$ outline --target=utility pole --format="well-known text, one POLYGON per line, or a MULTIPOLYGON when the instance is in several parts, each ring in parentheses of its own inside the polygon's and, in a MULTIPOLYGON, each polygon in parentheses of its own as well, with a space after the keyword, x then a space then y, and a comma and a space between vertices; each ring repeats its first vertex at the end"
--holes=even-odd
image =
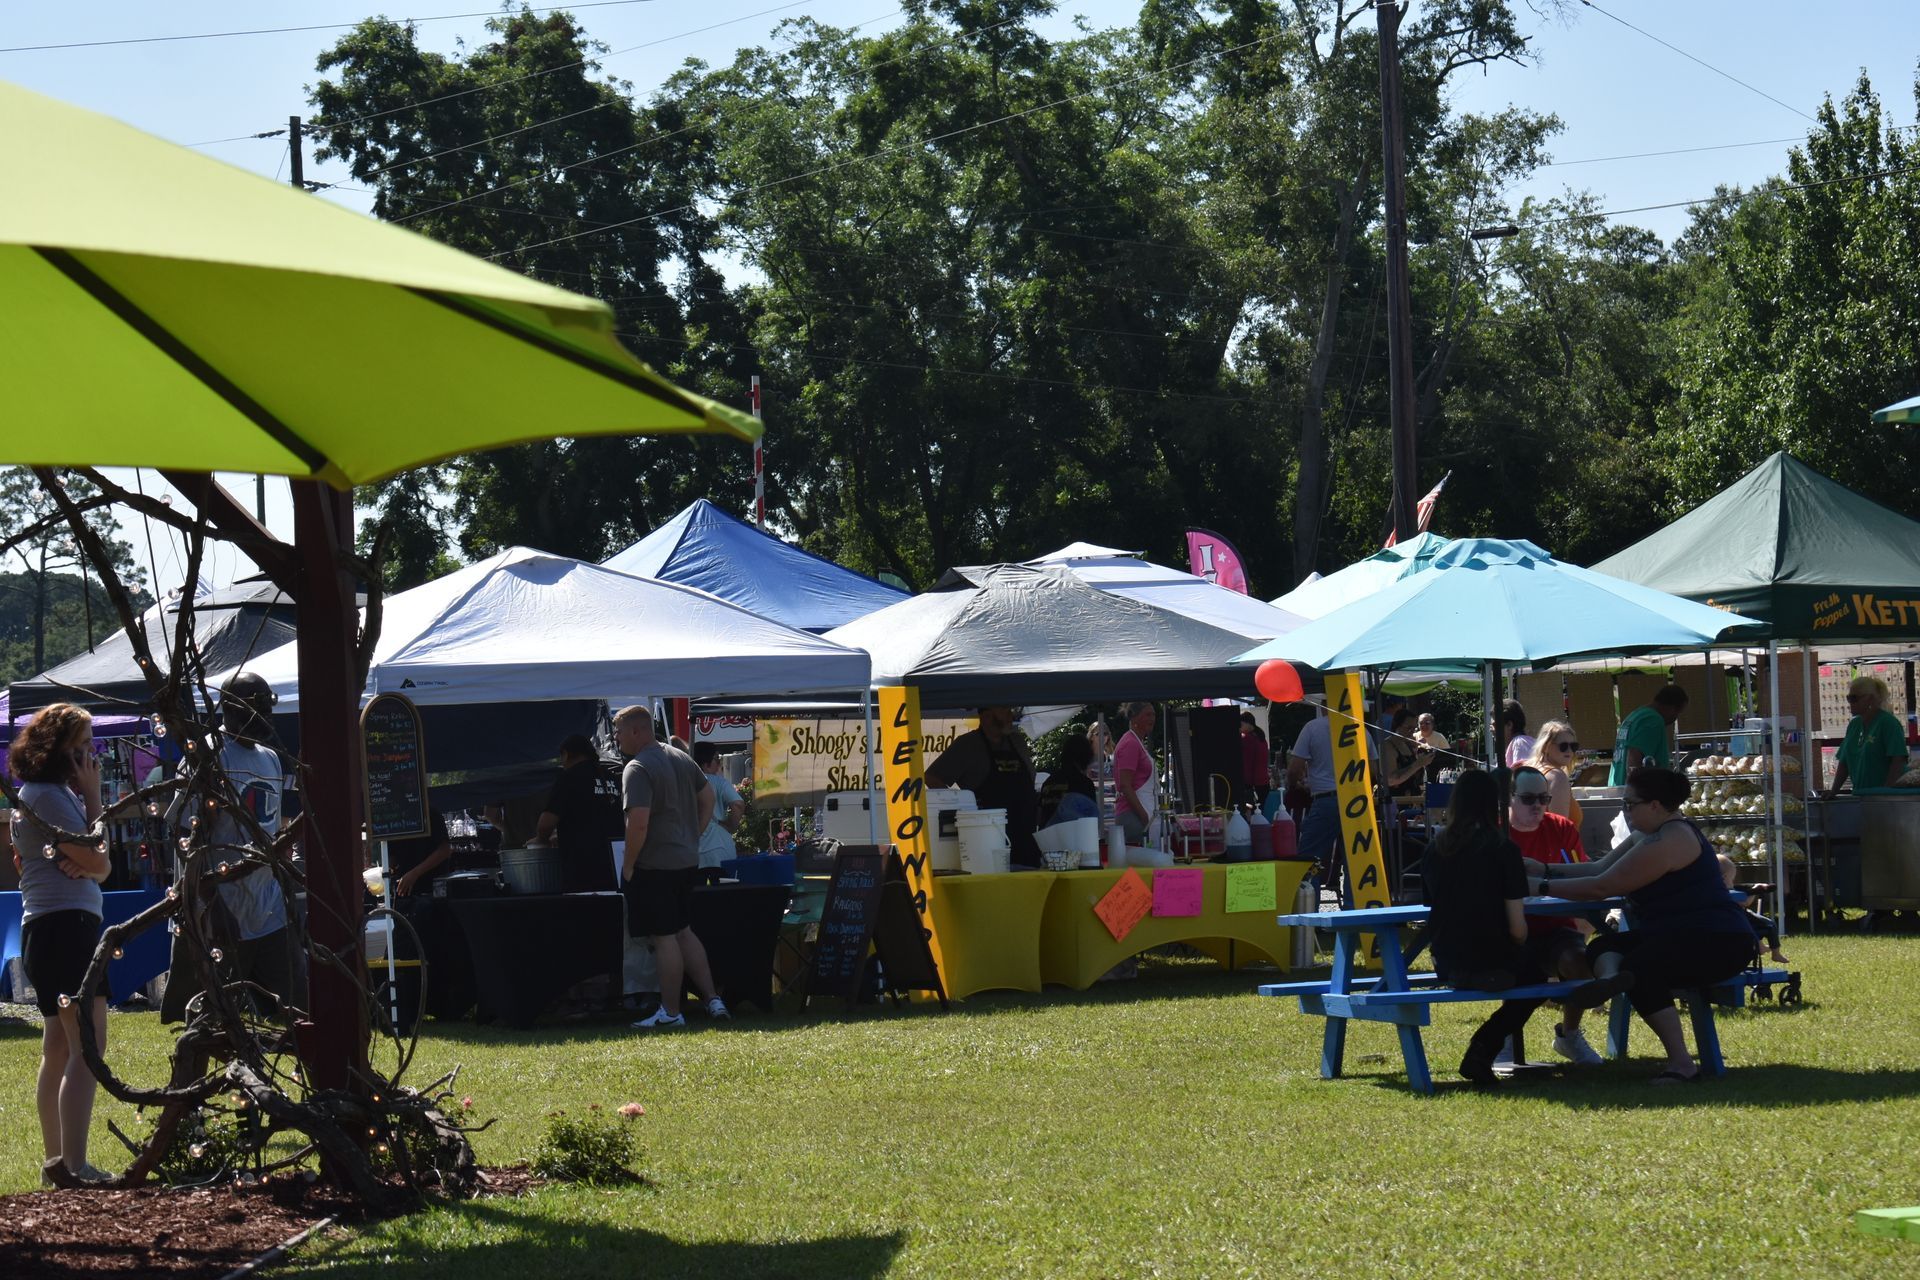
POLYGON ((1393 523, 1397 542, 1407 543, 1417 535, 1416 509, 1418 477, 1405 194, 1404 132, 1397 32, 1405 7, 1393 0, 1376 0, 1375 9, 1378 26, 1384 162, 1384 217, 1393 476, 1393 523))
MULTIPOLYGON (((303 164, 303 131, 302 118, 293 114, 289 117, 288 134, 291 185, 298 190, 305 191, 303 164)), ((265 474, 256 474, 255 515, 258 522, 264 527, 266 523, 266 507, 265 474)))
MULTIPOLYGON (((756 439, 753 448, 755 526, 764 531, 766 522, 764 477, 765 467, 763 440, 756 439)), ((750 392, 750 407, 752 415, 757 422, 763 420, 760 375, 751 375, 750 392)))

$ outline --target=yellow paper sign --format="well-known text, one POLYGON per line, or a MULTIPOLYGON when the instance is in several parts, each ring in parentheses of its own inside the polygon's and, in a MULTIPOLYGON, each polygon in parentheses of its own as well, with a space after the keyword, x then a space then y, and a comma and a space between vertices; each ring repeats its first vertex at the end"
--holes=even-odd
POLYGON ((1128 867, 1108 892, 1094 904, 1095 913, 1117 942, 1123 940, 1148 913, 1152 907, 1153 895, 1136 869, 1128 867))
MULTIPOLYGON (((1330 715, 1330 733, 1350 900, 1346 905, 1354 910, 1390 906, 1386 872, 1373 803, 1373 789, 1365 729, 1361 677, 1356 673, 1327 676, 1325 684, 1330 715)), ((1377 940, 1370 935, 1361 936, 1367 958, 1377 958, 1377 940)))
POLYGON ((928 832, 918 690, 912 687, 886 686, 878 690, 882 775, 886 790, 889 839, 905 865, 909 890, 936 967, 944 975, 944 962, 931 911, 935 880, 930 861, 930 837, 928 832))
POLYGON ((1226 870, 1225 897, 1225 909, 1226 913, 1260 912, 1275 913, 1277 909, 1276 869, 1270 861, 1229 865, 1226 870))

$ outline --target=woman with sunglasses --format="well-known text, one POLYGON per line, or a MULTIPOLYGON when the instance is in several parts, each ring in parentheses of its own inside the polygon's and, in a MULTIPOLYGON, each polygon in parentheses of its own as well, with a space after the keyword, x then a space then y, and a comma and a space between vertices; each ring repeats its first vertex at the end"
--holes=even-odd
POLYGON ((1582 824, 1583 812, 1574 796, 1570 772, 1577 758, 1579 745, 1575 731, 1571 725, 1563 721, 1551 720, 1541 726, 1533 751, 1525 764, 1541 773, 1546 779, 1551 791, 1549 812, 1568 819, 1577 829, 1582 824))
POLYGON ((1752 959, 1754 939, 1743 910, 1731 900, 1722 880, 1716 852, 1694 824, 1679 813, 1691 790, 1687 776, 1669 769, 1642 765, 1628 775, 1623 809, 1630 828, 1644 836, 1598 862, 1565 866, 1530 865, 1530 873, 1540 877, 1540 892, 1583 902, 1625 895, 1635 916, 1632 930, 1595 939, 1587 949, 1597 980, 1575 991, 1565 1007, 1593 1007, 1624 991, 1667 1053, 1667 1065, 1652 1081, 1661 1085, 1698 1082, 1701 1070, 1686 1046, 1674 991, 1714 985, 1738 974, 1752 959))

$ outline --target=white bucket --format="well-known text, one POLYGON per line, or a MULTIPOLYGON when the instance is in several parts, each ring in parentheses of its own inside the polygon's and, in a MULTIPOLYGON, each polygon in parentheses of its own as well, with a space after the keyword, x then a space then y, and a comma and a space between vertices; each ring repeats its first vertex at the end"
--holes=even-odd
POLYGON ((1010 872, 1010 842, 1006 831, 1007 817, 1004 808, 956 812, 955 819, 958 837, 960 869, 971 874, 1001 874, 1010 872))
POLYGON ((976 801, 971 791, 944 788, 926 790, 932 866, 937 871, 958 871, 962 869, 957 825, 957 814, 976 810, 976 801))

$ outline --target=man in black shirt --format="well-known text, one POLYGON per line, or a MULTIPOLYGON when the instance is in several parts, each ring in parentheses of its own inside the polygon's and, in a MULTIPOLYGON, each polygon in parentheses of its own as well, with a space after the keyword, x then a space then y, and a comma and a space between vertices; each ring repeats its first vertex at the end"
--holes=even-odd
POLYGON ((618 888, 614 872, 611 832, 623 822, 618 778, 603 769, 597 752, 586 736, 575 734, 563 741, 558 754, 562 772, 548 795, 531 844, 556 846, 562 853, 564 892, 612 891, 618 888))
POLYGON ((389 870, 395 881, 395 897, 410 897, 423 880, 430 884, 432 879, 451 870, 452 849, 447 824, 440 813, 433 811, 430 815, 430 832, 424 836, 392 841, 388 845, 389 870))

